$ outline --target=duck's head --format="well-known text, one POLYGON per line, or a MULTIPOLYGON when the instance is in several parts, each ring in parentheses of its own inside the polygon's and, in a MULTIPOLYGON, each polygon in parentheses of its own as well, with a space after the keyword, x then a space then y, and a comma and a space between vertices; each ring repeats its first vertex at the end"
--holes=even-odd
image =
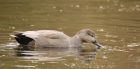
POLYGON ((93 31, 89 29, 84 29, 80 30, 77 34, 81 40, 82 43, 92 43, 97 46, 97 49, 100 49, 101 46, 98 42, 95 37, 95 35, 94 31, 93 31))

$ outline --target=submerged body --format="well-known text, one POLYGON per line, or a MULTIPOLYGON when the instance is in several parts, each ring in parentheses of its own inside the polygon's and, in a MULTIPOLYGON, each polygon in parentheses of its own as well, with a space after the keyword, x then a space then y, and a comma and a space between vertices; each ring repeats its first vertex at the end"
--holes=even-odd
POLYGON ((100 47, 100 46, 98 42, 96 41, 94 32, 92 30, 88 29, 83 29, 81 30, 72 37, 67 36, 67 35, 62 32, 53 30, 43 30, 33 31, 17 32, 14 33, 15 38, 20 45, 25 46, 30 46, 45 47, 78 47, 82 46, 82 43, 91 43, 95 44, 99 49, 100 47))

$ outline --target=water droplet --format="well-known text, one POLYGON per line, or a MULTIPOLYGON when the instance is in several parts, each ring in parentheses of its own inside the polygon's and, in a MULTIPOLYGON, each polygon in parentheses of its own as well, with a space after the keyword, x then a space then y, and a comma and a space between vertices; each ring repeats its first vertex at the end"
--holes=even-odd
POLYGON ((124 10, 122 9, 118 9, 119 12, 122 12, 124 10))
POLYGON ((72 67, 76 66, 76 64, 72 63, 71 66, 72 67))
POLYGON ((105 30, 103 29, 98 29, 97 31, 103 32, 105 30))
POLYGON ((54 9, 56 9, 56 6, 51 7, 54 9))
POLYGON ((101 58, 106 59, 107 59, 107 56, 104 56, 101 58))
POLYGON ((81 5, 76 5, 76 8, 79 8, 80 6, 81 5))
POLYGON ((140 7, 140 5, 136 5, 137 8, 140 7))
POLYGON ((104 7, 103 6, 99 6, 99 9, 104 9, 104 7))
POLYGON ((59 12, 61 13, 65 10, 60 9, 59 12))
POLYGON ((36 25, 30 25, 32 27, 36 25))
POLYGON ((69 65, 65 63, 64 64, 64 65, 69 67, 69 65))
POLYGON ((2 57, 3 57, 7 55, 2 55, 2 57))
POLYGON ((15 29, 14 25, 13 27, 12 25, 11 29, 15 29))

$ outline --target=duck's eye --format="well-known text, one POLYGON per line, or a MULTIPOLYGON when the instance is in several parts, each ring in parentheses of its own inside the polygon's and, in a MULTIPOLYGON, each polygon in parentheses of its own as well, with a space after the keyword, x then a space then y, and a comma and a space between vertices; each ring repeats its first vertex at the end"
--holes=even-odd
POLYGON ((92 37, 94 37, 94 35, 89 35, 92 37))
POLYGON ((88 34, 89 36, 94 37, 94 35, 89 33, 88 34))

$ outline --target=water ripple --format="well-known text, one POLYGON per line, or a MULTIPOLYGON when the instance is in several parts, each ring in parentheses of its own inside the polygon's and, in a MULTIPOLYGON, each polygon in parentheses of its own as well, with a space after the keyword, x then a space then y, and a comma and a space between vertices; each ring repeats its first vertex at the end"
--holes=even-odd
POLYGON ((140 46, 140 43, 130 43, 132 44, 128 44, 127 47, 135 47, 140 46))

